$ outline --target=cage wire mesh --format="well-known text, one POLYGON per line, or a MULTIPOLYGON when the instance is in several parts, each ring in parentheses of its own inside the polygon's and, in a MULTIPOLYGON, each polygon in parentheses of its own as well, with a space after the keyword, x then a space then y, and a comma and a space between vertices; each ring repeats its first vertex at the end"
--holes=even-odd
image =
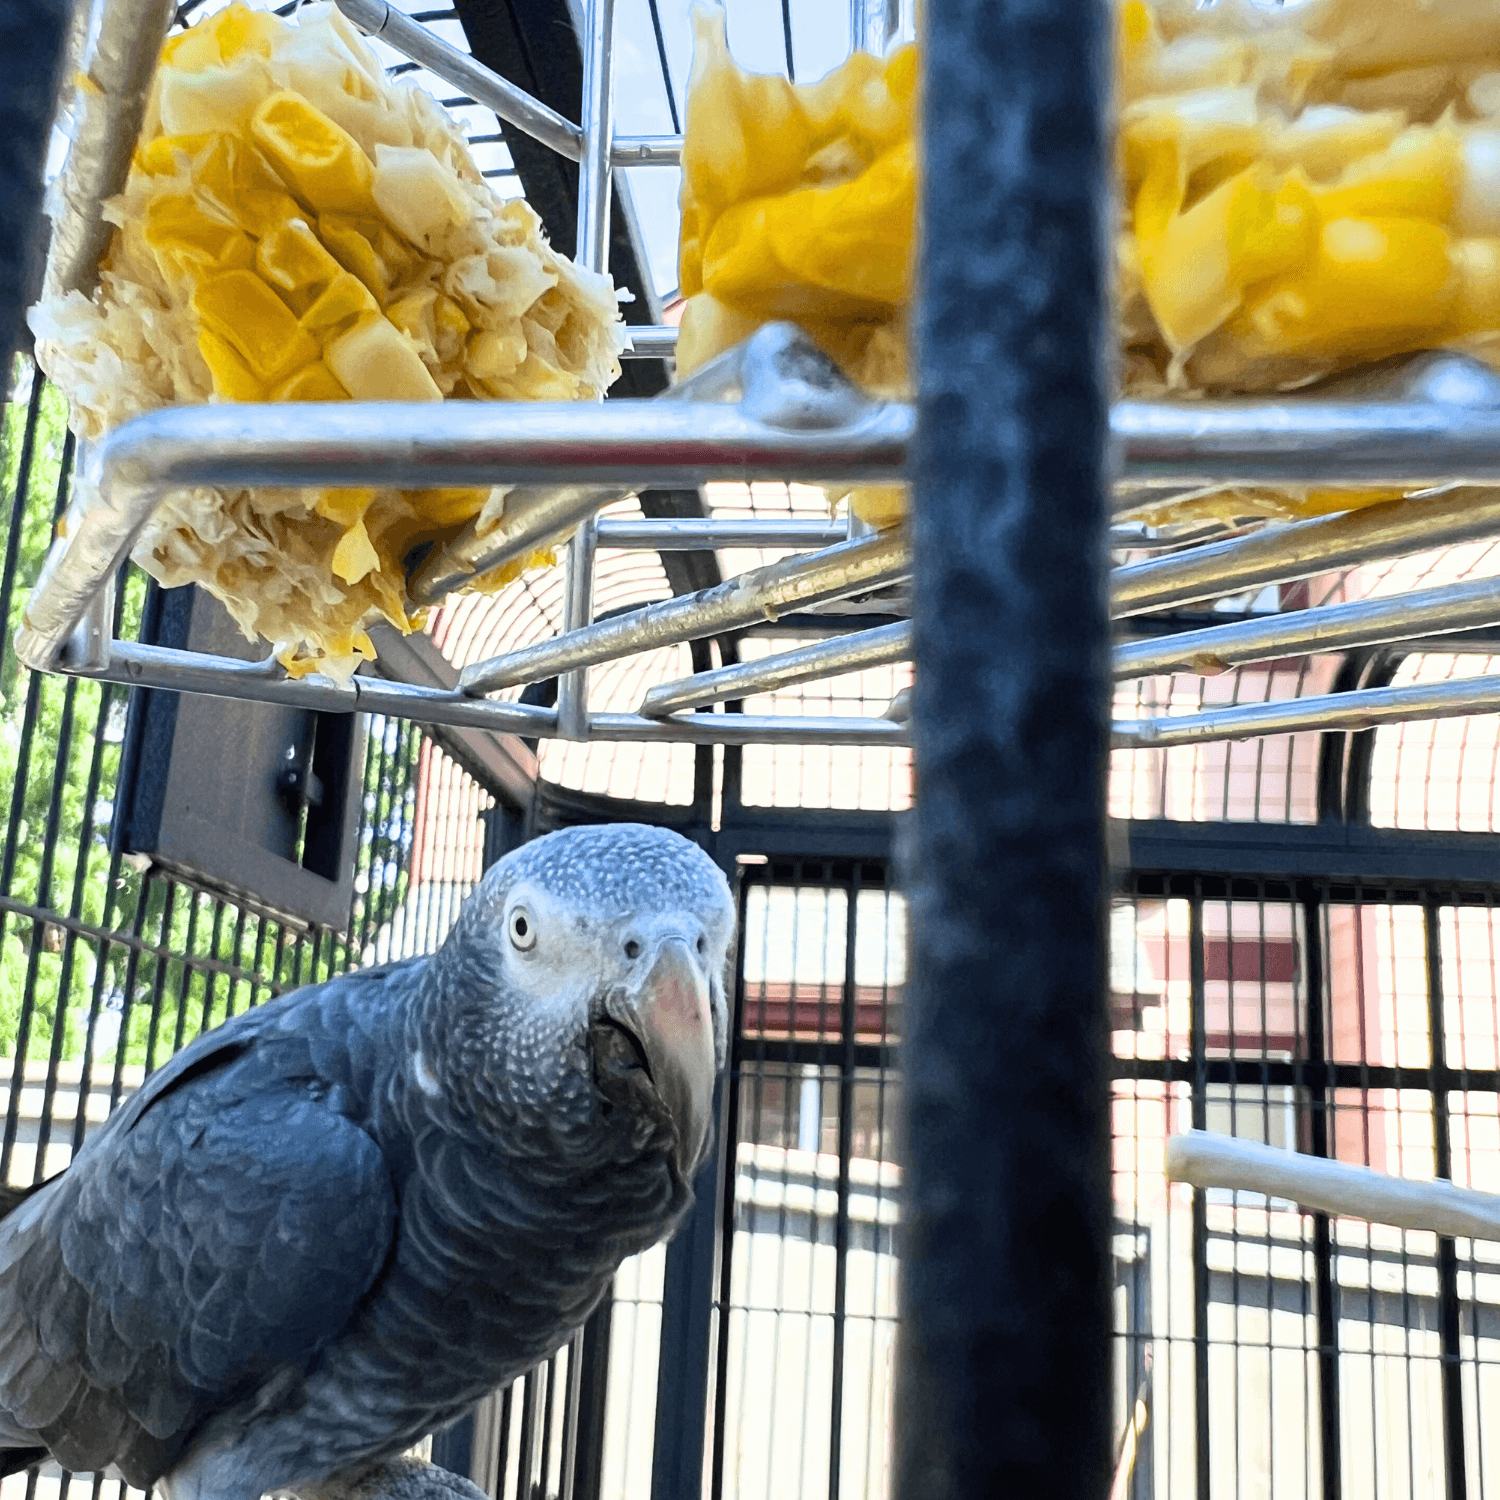
MULTIPOLYGON (((1400 870, 1401 837, 1494 832, 1500 715, 1383 728, 1113 753, 1109 789, 1113 817, 1174 832, 1173 858, 1124 872, 1112 919, 1116 1497, 1500 1496, 1500 1247, 1304 1213, 1282 1201, 1167 1184, 1165 1139, 1190 1125, 1392 1171, 1500 1192, 1500 938, 1493 848, 1449 845, 1452 869, 1400 870), (1371 832, 1358 878, 1306 856, 1295 873, 1275 840, 1353 817, 1371 832), (1220 835, 1241 824, 1268 825, 1263 874, 1225 875, 1220 835)), ((571 1496, 642 1500, 656 1492, 664 1420, 683 1402, 701 1416, 704 1494, 825 1500, 888 1495, 901 1168, 895 1132, 906 912, 886 858, 846 852, 851 842, 884 842, 912 794, 907 750, 759 745, 715 751, 707 834, 736 827, 741 923, 730 1070, 725 1085, 717 1255, 695 1283, 674 1281, 662 1246, 624 1264, 593 1348, 576 1343, 482 1408, 473 1421, 471 1475, 496 1500, 571 1496), (712 1304, 706 1390, 687 1390, 664 1335, 683 1289, 712 1304), (584 1453, 589 1358, 596 1363, 598 1452, 584 1453), (756 851, 757 827, 780 849, 795 828, 800 858, 756 851), (818 810, 865 815, 856 825, 816 820, 818 810)), ((437 946, 483 866, 492 794, 411 723, 371 720, 363 761, 352 910, 340 929, 291 924, 110 850, 127 699, 122 688, 25 672, 10 641, 66 491, 72 454, 61 399, 26 365, 6 407, 2 448, 9 519, 0 585, 0 788, 11 788, 0 875, 0 1082, 7 1106, 0 1169, 16 1185, 51 1175, 153 1066, 209 1025, 295 985, 437 946)), ((679 130, 690 48, 684 0, 618 0, 615 45, 617 129, 644 134, 679 130)), ((551 742, 538 747, 543 782, 573 792, 657 805, 677 821, 698 796, 699 757, 690 745, 551 742)), ((1352 658, 1330 655, 1119 683, 1115 716, 1133 719, 1327 692, 1348 680, 1352 658)), ((563 576, 546 570, 434 611, 428 634, 455 668, 559 632, 563 576)), ((1500 571, 1500 545, 1474 542, 1219 601, 1213 619, 1367 597, 1500 571)), ((730 0, 730 41, 743 64, 813 79, 841 59, 849 42, 843 9, 781 0, 730 0)), ((746 712, 873 713, 910 681, 905 667, 884 667, 746 702, 746 712)), ((658 294, 675 292, 675 169, 625 168, 658 294)), ((383 61, 430 91, 463 121, 478 163, 498 193, 521 190, 496 117, 377 42, 383 61)), ((795 484, 708 485, 707 512, 722 517, 826 516, 822 492, 795 484)), ((690 669, 684 645, 595 669, 589 706, 631 711, 646 688, 690 669)), ((604 552, 598 560, 598 612, 668 597, 672 588, 655 553, 604 552)), ((1412 683, 1491 671, 1483 646, 1389 654, 1382 680, 1412 683)), ((4 1497, 114 1493, 113 1482, 46 1469, 4 1481, 4 1497)), ((135 639, 151 584, 128 568, 118 593, 116 635, 135 639)), ((395 5, 466 50, 457 11, 395 5)), ((718 555, 725 576, 782 554, 734 548, 718 555)), ((737 643, 747 660, 806 638, 750 634, 737 643)), ((187 0, 181 24, 222 7, 187 0)))

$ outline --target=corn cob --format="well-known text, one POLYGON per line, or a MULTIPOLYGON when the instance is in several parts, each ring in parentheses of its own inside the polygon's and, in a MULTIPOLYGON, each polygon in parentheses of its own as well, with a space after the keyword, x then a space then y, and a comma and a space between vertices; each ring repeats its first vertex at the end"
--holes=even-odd
MULTIPOLYGON (((169 404, 290 400, 599 399, 616 376, 623 337, 613 285, 550 250, 536 214, 521 200, 500 201, 482 180, 452 119, 421 89, 389 83, 366 43, 332 6, 304 7, 295 25, 237 2, 166 42, 127 184, 106 210, 116 228, 92 299, 75 292, 32 311, 43 366, 69 398, 76 432, 92 439, 130 417, 169 404)), ((445 540, 477 515, 481 528, 503 515, 505 490, 194 490, 167 497, 141 539, 134 557, 164 584, 199 583, 221 599, 248 636, 270 639, 294 673, 317 668, 343 677, 374 654, 365 627, 380 617, 407 631, 422 619, 406 595, 404 560, 416 545, 445 540)), ((495 588, 519 565, 477 582, 495 588)))
MULTIPOLYGON (((692 9, 695 49, 688 91, 681 192, 680 287, 687 299, 680 327, 676 369, 680 378, 772 318, 794 320, 820 342, 854 380, 877 394, 896 397, 907 392, 905 313, 910 293, 916 177, 913 119, 917 53, 908 45, 884 61, 858 51, 820 83, 797 86, 780 77, 743 73, 730 58, 723 8, 699 3, 692 9)), ((899 486, 870 486, 856 491, 850 502, 863 517, 881 525, 899 519, 903 503, 899 486)))
MULTIPOLYGON (((1115 242, 1118 389, 1128 395, 1261 392, 1296 388, 1360 363, 1450 345, 1500 365, 1500 9, 1490 0, 1332 0, 1284 9, 1235 0, 1200 9, 1194 0, 1122 0, 1117 9, 1116 152, 1119 210, 1115 242)), ((904 333, 914 233, 913 49, 903 47, 884 60, 857 54, 822 82, 805 87, 742 73, 728 56, 722 10, 699 5, 684 150, 681 276, 686 305, 678 369, 696 364, 771 316, 795 319, 858 380, 880 394, 908 391, 904 333)), ((1144 513, 1157 522, 1193 515, 1311 515, 1391 498, 1391 490, 1217 491, 1144 513)), ((853 495, 855 510, 883 522, 900 516, 901 490, 853 495)))

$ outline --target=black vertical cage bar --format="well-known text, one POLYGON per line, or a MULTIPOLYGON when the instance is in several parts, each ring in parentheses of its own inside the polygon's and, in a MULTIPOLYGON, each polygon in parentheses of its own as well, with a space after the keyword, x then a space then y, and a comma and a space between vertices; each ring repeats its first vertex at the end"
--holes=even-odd
MULTIPOLYGON (((743 1036, 745 1021, 745 946, 748 941, 747 922, 749 892, 756 878, 741 867, 734 884, 737 909, 738 948, 735 956, 733 990, 730 1007, 729 1052, 723 1095, 721 1158, 724 1163, 720 1182, 716 1336, 714 1352, 712 1421, 708 1500, 722 1500, 727 1437, 730 1328, 737 1203, 735 1194, 745 1051, 743 1036)), ((726 779, 731 758, 726 756, 726 779)))
POLYGON ((904 1284, 895 1468, 899 1500, 1048 1495, 1053 1500, 1104 1496, 1110 1480, 1110 1227, 1104 841, 1106 729, 1104 284, 1106 8, 1102 0, 930 0, 924 15, 922 262, 917 302, 918 428, 912 457, 915 615, 915 809, 905 869, 912 902, 906 1129, 911 1192, 904 1284))
POLYGON ((603 1474, 603 1455, 607 1410, 608 1364, 612 1325, 613 1292, 605 1297, 583 1330, 581 1337, 575 1344, 579 1376, 576 1410, 574 1454, 571 1488, 561 1500, 601 1500, 603 1474))
POLYGON ((6 151, 0 174, 0 224, 0 361, 8 389, 13 352, 25 339, 23 324, 26 306, 40 289, 42 215, 45 173, 58 90, 62 78, 73 6, 69 0, 31 0, 26 4, 9 4, 0 9, 0 123, 6 151))
MULTIPOLYGON (((1191 1228, 1193 1323, 1195 1458, 1195 1500, 1211 1500, 1211 1455, 1208 1306, 1209 1302, 1206 1202, 1203 1189, 1193 1188, 1191 1204, 1191 1228)), ((1190 1034, 1189 1053, 1191 1068, 1190 1116, 1193 1130, 1205 1130, 1207 1121, 1206 960, 1201 884, 1196 882, 1189 909, 1190 1034)))
MULTIPOLYGON (((1456 1247, 1452 1236, 1438 1238, 1438 1300, 1441 1371, 1441 1398, 1446 1464, 1446 1500, 1467 1500, 1467 1480, 1456 1247)), ((1423 904, 1429 1017, 1429 1062, 1435 1177, 1451 1181, 1452 1166, 1448 1091, 1450 1080, 1447 1067, 1442 974, 1440 903, 1431 899, 1423 904)))
MULTIPOLYGON (((1313 1213, 1314 1290, 1319 1388, 1321 1484, 1322 1500, 1341 1500, 1341 1447, 1337 1287, 1334 1265, 1330 1217, 1323 1213, 1313 1213)), ((1300 894, 1302 907, 1305 1010, 1303 1025, 1307 1053, 1306 1096, 1309 1113, 1309 1146, 1314 1157, 1332 1156, 1330 1121, 1334 1100, 1329 1084, 1329 1057, 1325 1021, 1327 985, 1322 926, 1325 908, 1317 891, 1305 888, 1300 894)))
POLYGON ((861 872, 857 864, 846 888, 847 896, 843 980, 840 998, 839 1027, 840 1055, 838 1090, 838 1168, 835 1227, 835 1271, 831 1392, 828 1500, 840 1500, 848 1278, 850 1187, 856 1059, 857 994, 856 989, 856 950, 858 898, 861 872))

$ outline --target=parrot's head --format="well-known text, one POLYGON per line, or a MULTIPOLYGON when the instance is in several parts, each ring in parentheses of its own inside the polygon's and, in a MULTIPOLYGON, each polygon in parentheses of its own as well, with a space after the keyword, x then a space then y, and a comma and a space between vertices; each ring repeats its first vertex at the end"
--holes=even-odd
POLYGON ((715 1081, 728 1053, 726 982, 736 914, 725 876, 699 847, 674 832, 646 825, 608 824, 567 828, 525 844, 491 867, 466 905, 446 946, 459 960, 465 998, 442 1047, 449 1077, 456 1072, 496 1092, 508 1113, 533 1109, 566 1134, 582 1139, 603 1121, 638 1141, 664 1142, 677 1180, 686 1184, 710 1148, 715 1081))

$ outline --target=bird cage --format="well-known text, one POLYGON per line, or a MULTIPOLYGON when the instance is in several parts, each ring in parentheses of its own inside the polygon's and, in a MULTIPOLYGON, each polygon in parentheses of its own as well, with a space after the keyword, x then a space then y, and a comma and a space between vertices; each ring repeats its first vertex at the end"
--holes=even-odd
MULTIPOLYGON (((1427 1242, 1364 1240, 1370 1351, 1349 1350, 1347 1325, 1358 1327, 1345 1199, 1244 1198, 1252 1178, 1175 1175, 1154 1160, 1174 1132, 1208 1128, 1348 1161, 1352 1090, 1389 1092, 1391 1120, 1431 1117, 1431 1171, 1452 1178, 1465 1148, 1488 1163, 1481 1094, 1500 1083, 1494 1056, 1445 1057, 1443 1041, 1488 1035, 1473 1003, 1443 1021, 1444 974, 1489 936, 1500 886, 1491 819, 1389 839, 1369 821, 1371 762, 1500 708, 1500 572, 1469 555, 1500 535, 1500 377, 1477 358, 1431 351, 1280 396, 1097 401, 1099 288, 1088 267, 1102 194, 1098 6, 998 33, 969 7, 935 5, 934 61, 948 82, 988 68, 984 89, 958 90, 937 161, 963 160, 972 213, 937 195, 954 239, 927 245, 943 379, 912 403, 869 397, 796 326, 772 322, 680 383, 665 380, 676 338, 649 276, 626 314, 625 377, 607 402, 179 406, 135 419, 77 455, 102 502, 67 518, 26 601, 15 651, 35 673, 370 722, 365 794, 392 764, 410 803, 420 727, 455 787, 477 766, 492 790, 613 746, 683 747, 682 805, 654 786, 590 801, 575 774, 550 816, 646 816, 695 827, 739 873, 747 936, 787 927, 838 955, 811 980, 742 952, 740 1030, 724 1125, 739 1153, 664 1264, 623 1278, 612 1315, 632 1332, 661 1306, 658 1342, 609 1366, 613 1380, 660 1377, 646 1478, 615 1452, 624 1494, 695 1493, 705 1458, 713 1500, 798 1476, 807 1493, 884 1495, 892 1469, 916 1485, 923 1433, 940 1431, 973 1494, 1041 1475, 1063 1492, 1207 1497, 1244 1461, 1274 1495, 1354 1490, 1369 1437, 1373 1493, 1493 1488, 1494 1259, 1451 1221, 1427 1242), (161 495, 189 486, 518 485, 514 515, 411 560, 412 598, 440 608, 458 586, 570 532, 554 583, 559 619, 531 603, 444 608, 434 650, 382 637, 380 666, 342 681, 236 657, 192 634, 123 639, 117 579, 161 495), (915 739, 930 822, 911 842, 912 961, 929 1009, 888 1009, 902 964, 855 963, 862 930, 899 945, 888 822, 713 817, 709 746, 893 754, 899 780, 915 739), (727 1245, 801 1209, 837 1242, 831 1390, 812 1467, 781 1465, 779 1427, 746 1421, 756 1312, 822 1317, 822 1303, 759 1309, 727 1245), (851 1202, 885 1258, 897 1193, 918 1222, 908 1286, 925 1353, 898 1399, 871 1352, 867 1409, 845 1395, 851 1202), (1277 523, 1235 517, 1148 525, 1141 510, 1226 486, 1392 489, 1406 499, 1277 523), (916 1186, 907 1194, 882 1142, 870 1181, 856 1180, 857 1087, 894 1088, 896 1036, 906 1021, 916 1186), (962 236, 988 223, 1034 302, 991 315, 973 352, 952 310, 986 285, 962 236), (820 508, 822 487, 906 483, 954 499, 889 530, 820 508), (1105 890, 1106 853, 1116 872, 1109 1019, 1069 1008, 1100 977, 1086 909, 1105 890), (1014 103, 1021 158, 960 157, 984 90, 1014 103), (1388 1403, 1382 1376, 1349 1374, 1363 1354, 1402 1362, 1412 1413, 1340 1422, 1340 1390, 1388 1403), (1105 752, 1088 700, 1113 680, 1111 848, 1100 850, 1089 778, 1105 752), (1107 480, 1107 639, 1085 494, 1107 480), (1063 1398, 1097 1375, 1114 1291, 1114 1407, 1063 1398), (892 1406, 902 1450, 852 1463, 849 1429, 866 1441, 892 1406), (1392 1267, 1419 1320, 1376 1311, 1378 1278, 1392 1267), (1367 997, 1395 997, 1389 1026, 1341 1036, 1367 997), (1421 999, 1369 975, 1378 961, 1422 968, 1421 999), (1116 1191, 1111 1205, 1097 1191, 1112 1086, 1116 1191), (1290 1458, 1244 1456, 1286 1423, 1303 1432, 1290 1458), (1028 224, 1073 240, 1039 270, 1028 224), (803 505, 758 506, 756 485, 805 486, 803 505), (987 522, 985 486, 1014 489, 1007 525, 987 522), (819 690, 869 670, 890 697, 819 690), (1036 1358, 998 1371, 982 1351, 995 1338, 1036 1358), (1022 358, 1004 340, 1026 327, 1058 342, 1022 358), (1239 1319, 1265 1320, 1265 1380, 1239 1319), (744 485, 749 504, 703 504, 706 486, 744 485), (817 1018, 798 1027, 799 982, 819 988, 817 1018), (1426 1051, 1404 1053, 1411 1005, 1422 1012, 1426 1051), (758 1164, 776 1152, 780 1179, 759 1198, 758 1164), (1000 1027, 1005 1057, 979 1044, 1000 1027)), ((454 107, 484 109, 502 123, 488 143, 577 175, 576 259, 594 272, 642 251, 631 173, 679 164, 682 136, 617 132, 615 0, 571 3, 582 71, 578 122, 528 89, 478 59, 472 9, 423 12, 382 0, 335 0, 341 13, 454 107)), ((90 53, 106 109, 67 160, 49 273, 55 290, 88 289, 163 35, 198 6, 103 0, 90 53)), ((603 1432, 607 1380, 580 1344, 466 1437, 474 1474, 511 1451, 538 1492, 599 1495, 603 1460, 550 1452, 554 1405, 603 1432)), ((384 958, 438 937, 480 854, 467 846, 407 945, 365 867, 364 918, 343 959, 384 958)), ((916 28, 907 7, 851 0, 848 45, 880 50, 916 28)), ((495 792, 485 859, 519 836, 516 809, 495 792)), ((1366 1143, 1361 1161, 1421 1172, 1420 1158, 1366 1143)), ((652 37, 671 87, 662 17, 652 3, 652 37)), ((790 71, 795 5, 780 14, 790 71)), ((372 819, 348 813, 355 848, 372 819)), ((276 916, 304 908, 258 893, 276 916)))

